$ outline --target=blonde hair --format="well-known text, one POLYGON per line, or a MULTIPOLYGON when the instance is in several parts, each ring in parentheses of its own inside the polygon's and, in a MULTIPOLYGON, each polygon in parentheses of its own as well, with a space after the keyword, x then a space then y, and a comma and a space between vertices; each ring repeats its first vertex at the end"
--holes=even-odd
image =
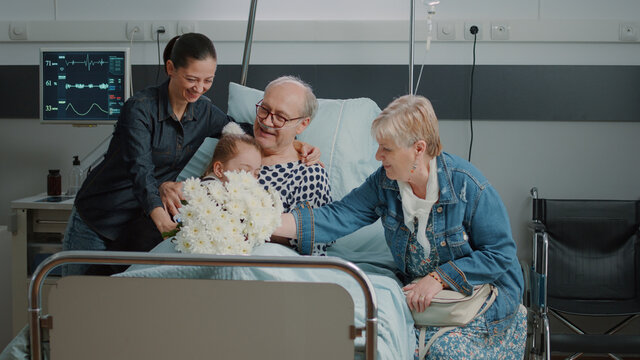
POLYGON ((241 142, 254 147, 261 153, 261 147, 257 141, 252 136, 245 134, 226 134, 221 137, 216 145, 212 158, 203 175, 205 176, 213 172, 212 171, 213 164, 218 161, 222 163, 225 163, 238 154, 238 149, 237 144, 241 142))
POLYGON ((304 87, 305 91, 305 102, 301 110, 304 117, 308 117, 312 120, 317 110, 318 106, 318 102, 316 97, 313 92, 313 90, 310 85, 305 82, 298 77, 289 75, 287 75, 275 79, 268 84, 265 89, 265 94, 269 89, 270 87, 278 85, 283 83, 290 82, 296 83, 304 87))
POLYGON ((371 130, 372 136, 379 140, 383 138, 392 140, 397 146, 408 147, 412 145, 417 141, 422 140, 426 141, 426 153, 430 156, 434 157, 440 155, 442 148, 439 133, 437 117, 430 101, 422 96, 410 95, 406 95, 396 99, 385 108, 372 123, 371 130))

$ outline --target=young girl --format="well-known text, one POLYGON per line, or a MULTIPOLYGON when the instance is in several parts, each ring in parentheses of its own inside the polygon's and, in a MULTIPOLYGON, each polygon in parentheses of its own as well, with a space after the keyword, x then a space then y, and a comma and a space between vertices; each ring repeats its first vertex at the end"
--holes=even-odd
POLYGON ((260 146, 253 137, 245 134, 224 134, 221 138, 216 146, 212 159, 203 176, 202 181, 218 180, 224 182, 228 181, 224 174, 226 171, 238 171, 242 170, 254 175, 257 179, 260 171, 262 159, 260 146))

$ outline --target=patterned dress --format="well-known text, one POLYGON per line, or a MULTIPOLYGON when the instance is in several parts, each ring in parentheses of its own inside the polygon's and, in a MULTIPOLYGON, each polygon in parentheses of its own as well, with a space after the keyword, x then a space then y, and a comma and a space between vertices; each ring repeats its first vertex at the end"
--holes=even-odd
MULTIPOLYGON (((440 337, 434 342, 425 359, 468 359, 472 360, 479 359, 522 359, 524 354, 527 331, 526 325, 527 315, 526 309, 522 305, 516 313, 512 326, 501 334, 490 334, 487 328, 487 322, 483 314, 464 326, 454 328, 440 337)), ((417 240, 415 234, 410 235, 406 256, 407 273, 411 279, 425 276, 436 269, 439 259, 434 238, 432 216, 430 216, 427 225, 426 234, 431 246, 430 254, 425 256, 424 249, 417 240)), ((441 328, 429 325, 426 329, 425 344, 441 328)), ((414 359, 418 360, 419 338, 420 329, 415 327, 416 345, 414 359)))
MULTIPOLYGON (((332 202, 328 176, 324 168, 319 165, 306 166, 300 161, 286 163, 267 166, 262 166, 259 177, 259 183, 267 188, 271 188, 279 192, 284 208, 284 212, 289 212, 292 207, 299 203, 308 202, 313 209, 332 202)), ((332 243, 325 243, 323 244, 316 244, 311 255, 322 256, 326 255, 326 249, 332 243)), ((298 243, 296 239, 290 239, 291 247, 297 248, 298 243)))

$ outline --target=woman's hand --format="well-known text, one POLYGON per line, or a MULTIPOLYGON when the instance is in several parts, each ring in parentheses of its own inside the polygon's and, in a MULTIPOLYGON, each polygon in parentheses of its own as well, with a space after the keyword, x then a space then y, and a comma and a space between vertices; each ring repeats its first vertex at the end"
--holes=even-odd
POLYGON ((154 208, 150 214, 150 216, 156 226, 161 233, 168 232, 176 228, 177 224, 172 220, 167 211, 166 211, 161 207, 154 208))
POLYGON ((283 244, 288 246, 289 242, 288 239, 293 238, 297 238, 297 226, 293 214, 289 213, 282 213, 281 216, 281 225, 273 233, 271 237, 271 241, 283 244))
POLYGON ((324 164, 320 160, 321 153, 319 148, 313 146, 307 143, 296 140, 294 140, 293 145, 298 153, 299 158, 305 165, 309 166, 314 164, 318 164, 324 167, 324 164))
POLYGON ((443 285, 441 283, 431 276, 425 276, 417 282, 408 285, 403 288, 409 308, 413 311, 422 312, 429 306, 433 297, 443 289, 443 285))
POLYGON ((183 184, 180 182, 163 182, 159 187, 160 196, 164 207, 168 213, 169 218, 178 214, 178 210, 182 205, 181 201, 185 199, 182 192, 183 184))

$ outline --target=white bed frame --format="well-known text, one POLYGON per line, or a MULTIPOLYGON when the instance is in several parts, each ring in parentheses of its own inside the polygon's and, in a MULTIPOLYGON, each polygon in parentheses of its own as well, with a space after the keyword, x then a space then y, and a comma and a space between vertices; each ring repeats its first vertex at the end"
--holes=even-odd
POLYGON ((373 287, 364 273, 353 264, 336 258, 231 256, 74 251, 59 253, 45 260, 34 273, 29 290, 31 359, 42 359, 42 335, 49 335, 50 359, 243 359, 354 359, 355 337, 365 336, 365 359, 375 359, 377 328, 377 306, 373 287), (236 266, 315 268, 327 268, 341 270, 354 278, 363 290, 366 308, 366 323, 364 327, 354 326, 354 303, 349 293, 338 284, 194 279, 136 278, 92 276, 73 276, 61 278, 49 296, 49 314, 41 314, 41 290, 45 279, 52 269, 69 263, 174 265, 193 266, 236 266))

